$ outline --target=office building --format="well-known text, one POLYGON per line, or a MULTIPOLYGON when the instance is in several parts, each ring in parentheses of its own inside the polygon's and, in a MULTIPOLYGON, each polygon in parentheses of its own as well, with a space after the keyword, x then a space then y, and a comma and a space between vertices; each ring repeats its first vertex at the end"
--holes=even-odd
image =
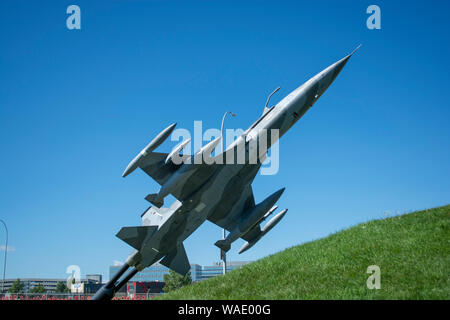
MULTIPOLYGON (((158 263, 146 268, 135 275, 129 282, 152 282, 156 281, 163 282, 164 280, 164 275, 169 273, 169 268, 158 263)), ((191 269, 190 269, 192 281, 196 282, 210 278, 216 276, 223 274, 222 262, 217 262, 210 266, 201 266, 197 264, 191 264, 191 269)), ((246 264, 250 263, 250 261, 232 261, 227 263, 227 271, 231 271, 240 267, 246 264)), ((110 266, 110 271, 109 278, 111 279, 122 266, 110 266)))

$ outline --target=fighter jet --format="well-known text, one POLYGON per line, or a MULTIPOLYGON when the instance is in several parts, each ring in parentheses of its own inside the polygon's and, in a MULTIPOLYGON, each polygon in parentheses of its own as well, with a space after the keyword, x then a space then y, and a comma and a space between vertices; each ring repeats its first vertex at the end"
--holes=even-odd
POLYGON ((214 150, 220 141, 221 137, 215 139, 203 147, 193 155, 184 155, 182 151, 189 141, 184 141, 169 153, 162 153, 153 151, 169 137, 177 124, 170 125, 159 134, 132 160, 123 173, 124 178, 139 167, 162 186, 160 190, 145 197, 152 205, 142 215, 142 226, 124 227, 115 235, 135 249, 115 276, 96 293, 94 300, 109 299, 139 271, 159 261, 169 268, 183 275, 189 271, 190 265, 183 243, 206 219, 230 232, 227 237, 214 243, 226 253, 236 239, 243 238, 246 242, 239 252, 244 252, 254 245, 285 216, 287 208, 277 214, 261 229, 260 224, 277 209, 276 203, 284 191, 283 187, 256 205, 251 185, 267 154, 267 150, 282 136, 310 109, 336 78, 359 45, 353 52, 323 70, 293 91, 274 106, 268 108, 268 103, 272 93, 268 98, 262 114, 255 122, 222 153, 212 156, 214 150), (165 196, 172 195, 177 200, 169 207, 163 207, 165 196), (135 267, 122 280, 118 281, 129 267, 135 267), (274 130, 278 133, 274 136, 267 134, 274 130), (265 147, 261 149, 261 142, 265 142, 265 147))

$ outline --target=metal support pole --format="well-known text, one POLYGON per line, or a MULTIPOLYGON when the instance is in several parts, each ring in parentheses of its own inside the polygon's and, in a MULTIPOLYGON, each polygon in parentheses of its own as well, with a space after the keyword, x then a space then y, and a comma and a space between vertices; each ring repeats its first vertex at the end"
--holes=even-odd
POLYGON ((125 263, 120 269, 113 277, 111 280, 110 280, 98 290, 92 298, 92 300, 109 300, 113 298, 114 294, 117 289, 117 285, 116 287, 115 284, 120 277, 125 273, 130 266, 129 265, 125 263))
MULTIPOLYGON (((225 251, 221 249, 222 258, 223 262, 223 274, 226 274, 227 270, 226 253, 225 251)), ((227 230, 223 229, 223 240, 225 240, 226 236, 226 231, 227 230)))
POLYGON ((140 271, 136 268, 130 272, 115 286, 115 290, 117 291, 121 289, 133 276, 139 272, 140 271))
MULTIPOLYGON (((223 153, 224 152, 223 143, 223 132, 224 122, 227 115, 228 114, 229 114, 233 117, 237 115, 229 111, 227 111, 223 116, 221 126, 221 150, 223 159, 222 160, 224 164, 226 160, 223 153)), ((224 250, 220 249, 221 251, 221 258, 223 262, 223 274, 226 274, 227 270, 226 269, 226 253, 224 250)), ((223 229, 223 240, 225 240, 226 236, 226 231, 227 230, 223 229)))
POLYGON ((114 286, 115 284, 122 275, 127 271, 130 266, 129 265, 125 263, 113 277, 108 283, 107 286, 110 287, 114 286))
POLYGON ((8 245, 8 231, 6 223, 1 219, 0 218, 0 222, 2 222, 5 228, 6 232, 6 243, 5 247, 4 262, 3 275, 2 288, 1 293, 4 293, 4 291, 5 278, 6 268, 7 257, 8 245))

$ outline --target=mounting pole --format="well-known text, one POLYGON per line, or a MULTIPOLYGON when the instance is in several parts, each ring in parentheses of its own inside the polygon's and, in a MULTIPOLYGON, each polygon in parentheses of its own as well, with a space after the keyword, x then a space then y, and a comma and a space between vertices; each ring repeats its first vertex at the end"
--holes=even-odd
MULTIPOLYGON (((225 158, 223 152, 224 152, 223 143, 223 128, 225 119, 228 114, 229 114, 233 117, 237 115, 229 111, 227 111, 223 116, 221 126, 221 148, 222 156, 224 157, 223 162, 225 165, 225 158)), ((223 274, 226 274, 226 253, 224 250, 220 249, 220 255, 222 262, 223 260, 222 266, 223 264, 223 274)), ((223 236, 223 240, 225 240, 226 236, 226 231, 224 227, 222 235, 223 236)))

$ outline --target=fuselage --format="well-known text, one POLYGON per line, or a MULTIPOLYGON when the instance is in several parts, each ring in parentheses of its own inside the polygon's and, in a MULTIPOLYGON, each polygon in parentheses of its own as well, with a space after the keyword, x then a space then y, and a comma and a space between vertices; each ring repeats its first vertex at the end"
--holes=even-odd
POLYGON ((348 55, 319 73, 293 91, 268 111, 252 125, 225 150, 224 155, 234 150, 233 157, 234 162, 229 163, 224 158, 225 164, 211 164, 208 169, 202 169, 202 174, 196 175, 196 164, 182 164, 176 175, 182 176, 182 182, 175 183, 181 196, 175 206, 174 212, 160 223, 158 231, 147 240, 139 251, 139 262, 137 266, 141 269, 156 262, 179 243, 184 241, 188 237, 207 219, 212 217, 217 221, 238 217, 244 212, 247 205, 241 196, 252 183, 265 157, 255 163, 250 163, 248 160, 252 151, 252 142, 258 141, 264 133, 267 138, 267 148, 265 152, 301 118, 325 91, 331 84, 347 62, 351 55, 348 55), (236 161, 239 148, 244 148, 246 161, 240 163, 236 161), (191 179, 195 179, 195 184, 199 186, 196 190, 183 192, 183 188, 190 185, 191 179), (273 130, 277 131, 275 138, 270 134, 273 130))

